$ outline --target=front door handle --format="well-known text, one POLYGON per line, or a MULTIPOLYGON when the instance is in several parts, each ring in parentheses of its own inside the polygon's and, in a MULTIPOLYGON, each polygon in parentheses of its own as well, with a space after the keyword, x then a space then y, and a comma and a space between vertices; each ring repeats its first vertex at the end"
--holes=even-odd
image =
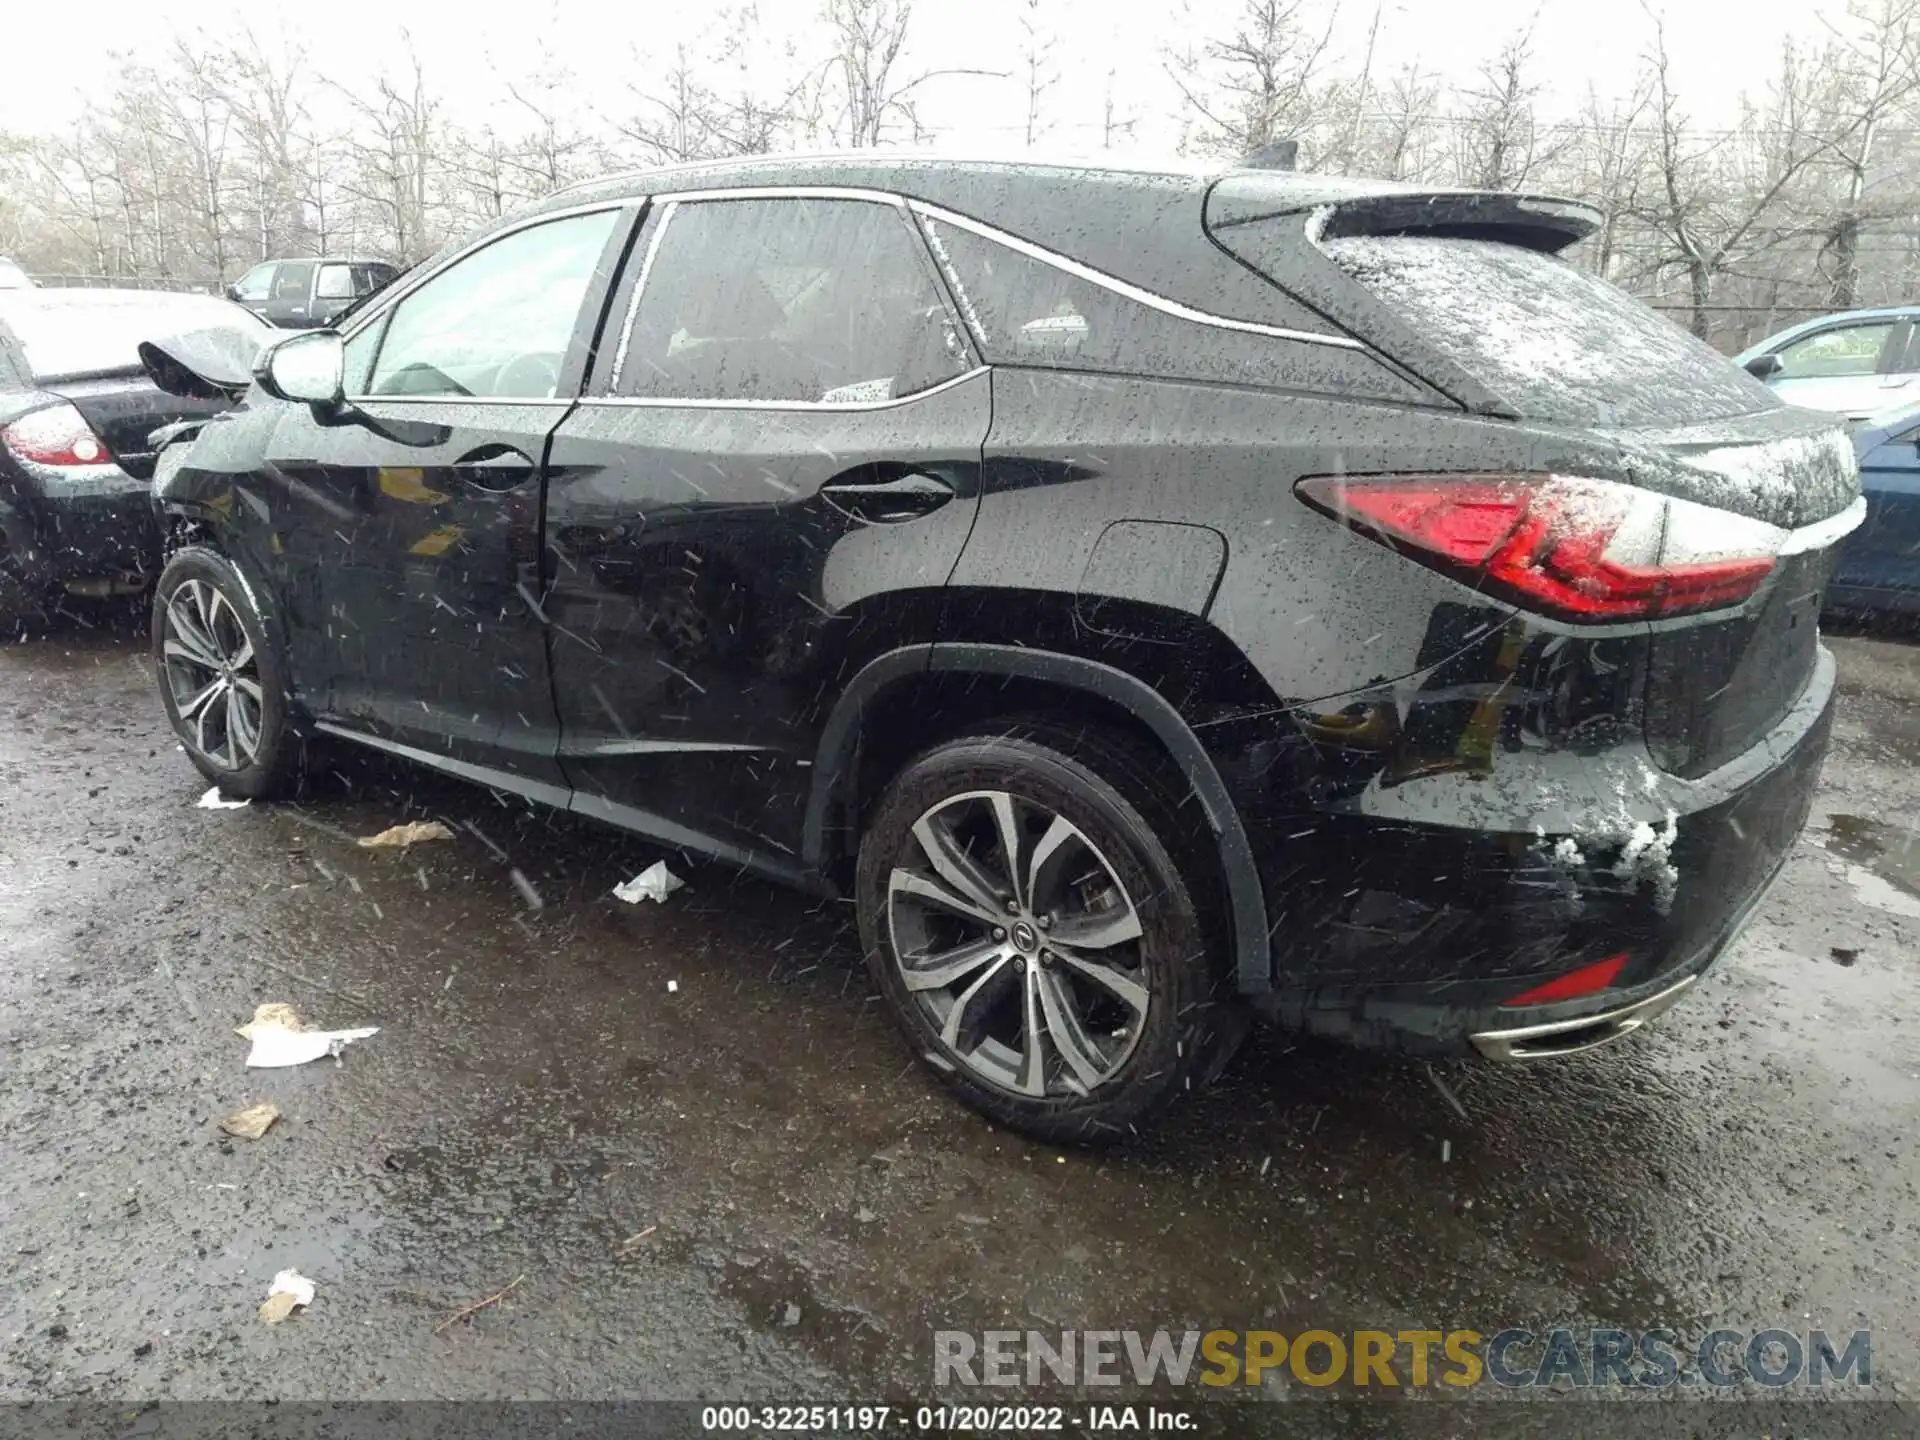
POLYGON ((533 479, 537 471, 536 463, 523 452, 505 444, 492 444, 479 447, 456 459, 452 466, 455 475, 464 482, 486 491, 499 492, 511 490, 533 479))
POLYGON ((824 486, 821 493, 838 509, 856 518, 874 523, 898 522, 927 514, 954 499, 953 488, 925 472, 910 472, 895 479, 882 482, 837 482, 824 486))

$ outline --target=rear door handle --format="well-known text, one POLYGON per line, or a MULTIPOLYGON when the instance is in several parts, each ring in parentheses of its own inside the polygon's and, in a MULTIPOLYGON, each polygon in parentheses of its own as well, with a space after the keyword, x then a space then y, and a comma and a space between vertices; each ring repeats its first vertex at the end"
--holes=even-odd
POLYGON ((534 478, 537 468, 531 457, 508 445, 492 444, 479 447, 456 459, 451 467, 458 478, 482 490, 498 492, 514 489, 534 478))
POLYGON ((912 472, 892 480, 872 483, 842 482, 825 485, 822 492, 836 508, 856 518, 875 523, 897 522, 928 514, 955 498, 952 488, 933 476, 922 472, 912 472))

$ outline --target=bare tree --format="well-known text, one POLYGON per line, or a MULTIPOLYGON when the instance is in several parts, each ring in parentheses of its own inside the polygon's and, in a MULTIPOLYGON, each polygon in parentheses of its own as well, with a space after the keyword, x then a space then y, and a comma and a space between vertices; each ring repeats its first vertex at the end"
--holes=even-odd
POLYGON ((1821 259, 1831 264, 1829 299, 1835 309, 1850 309, 1858 302, 1860 237, 1868 221, 1913 208, 1911 188, 1891 212, 1877 211, 1868 198, 1870 167, 1890 121, 1920 89, 1920 0, 1854 0, 1845 28, 1837 28, 1826 61, 1832 74, 1828 125, 1834 134, 1832 157, 1842 181, 1842 196, 1827 218, 1822 235, 1821 259))
POLYGON ((360 121, 347 147, 350 163, 343 183, 348 192, 368 206, 377 217, 384 242, 382 248, 401 261, 419 261, 436 247, 429 233, 429 213, 442 129, 439 101, 428 91, 423 67, 409 40, 405 48, 406 71, 399 77, 380 75, 370 99, 342 90, 360 121))
POLYGON ((1025 91, 1024 142, 1031 149, 1050 127, 1043 119, 1044 98, 1059 80, 1059 73, 1053 59, 1055 39, 1043 16, 1044 0, 1020 0, 1019 23, 1021 33, 1020 62, 1025 91))
POLYGON ((1318 24, 1307 0, 1244 0, 1232 32, 1167 58, 1166 69, 1187 105, 1203 122, 1194 142, 1200 150, 1239 155, 1284 139, 1297 138, 1312 119, 1314 88, 1329 47, 1337 11, 1329 8, 1324 24, 1318 24))
POLYGON ((1538 164, 1552 160, 1557 141, 1551 132, 1544 133, 1536 118, 1535 103, 1541 88, 1530 72, 1533 56, 1533 22, 1507 38, 1493 58, 1481 66, 1475 83, 1462 94, 1463 105, 1456 134, 1459 151, 1458 171, 1464 183, 1487 190, 1516 190, 1526 183, 1538 164))
POLYGON ((1653 47, 1648 56, 1655 173, 1650 199, 1639 212, 1666 248, 1658 263, 1677 267, 1685 277, 1690 325, 1696 335, 1708 337, 1716 279, 1778 240, 1767 224, 1776 217, 1790 188, 1831 150, 1831 142, 1810 130, 1806 73, 1792 42, 1784 46, 1780 74, 1765 110, 1749 106, 1738 129, 1703 140, 1691 137, 1674 82, 1662 23, 1655 18, 1653 47))
POLYGON ((1004 76, 1004 72, 965 68, 945 68, 920 71, 904 81, 894 73, 907 38, 914 0, 826 0, 824 15, 835 46, 826 70, 838 83, 840 120, 835 128, 844 143, 856 149, 880 145, 894 124, 904 122, 915 142, 926 136, 916 106, 916 91, 935 79, 960 76, 1004 76))
POLYGON ((1650 97, 1646 84, 1640 84, 1626 100, 1607 102, 1591 89, 1564 150, 1577 167, 1576 191, 1602 214, 1602 225, 1589 246, 1589 262, 1593 271, 1605 279, 1613 279, 1623 224, 1638 210, 1649 161, 1649 140, 1645 119, 1650 97))
POLYGON ((1110 69, 1107 76, 1102 109, 1102 149, 1111 150, 1118 139, 1133 140, 1138 117, 1126 110, 1116 95, 1116 70, 1110 69))

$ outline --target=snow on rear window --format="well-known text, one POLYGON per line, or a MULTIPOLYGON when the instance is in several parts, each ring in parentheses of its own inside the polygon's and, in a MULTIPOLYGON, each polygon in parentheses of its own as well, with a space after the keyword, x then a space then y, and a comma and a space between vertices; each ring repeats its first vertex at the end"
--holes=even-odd
POLYGON ((1322 244, 1336 262, 1415 325, 1440 351, 1527 417, 1583 424, 1629 426, 1721 417, 1771 409, 1779 403, 1766 388, 1708 346, 1622 291, 1550 255, 1494 241, 1432 236, 1343 237, 1322 244))
POLYGON ((274 332, 250 312, 215 297, 177 293, 38 289, 0 295, 0 320, 18 337, 36 379, 45 380, 139 368, 138 344, 191 331, 226 327, 242 331, 264 343, 274 332))

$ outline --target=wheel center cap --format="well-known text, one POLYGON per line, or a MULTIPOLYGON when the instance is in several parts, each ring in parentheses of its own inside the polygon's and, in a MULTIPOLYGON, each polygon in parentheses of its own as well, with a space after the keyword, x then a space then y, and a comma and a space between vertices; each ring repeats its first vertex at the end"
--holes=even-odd
POLYGON ((1025 920, 1018 920, 1011 928, 1011 938, 1018 949, 1029 954, 1037 950, 1039 943, 1038 933, 1033 926, 1025 920))

